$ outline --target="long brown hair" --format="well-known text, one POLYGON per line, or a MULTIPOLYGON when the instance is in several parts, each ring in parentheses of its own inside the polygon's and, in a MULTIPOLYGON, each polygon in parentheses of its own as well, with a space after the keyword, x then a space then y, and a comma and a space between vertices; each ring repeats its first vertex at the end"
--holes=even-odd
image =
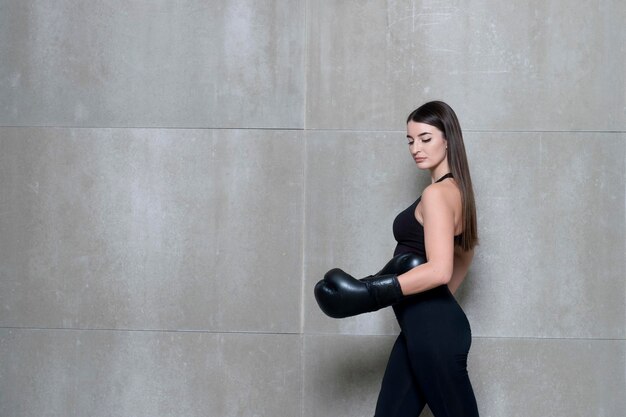
POLYGON ((451 107, 442 101, 432 101, 421 106, 412 112, 407 119, 407 125, 410 121, 432 125, 441 131, 447 141, 447 157, 451 172, 460 189, 462 200, 463 230, 458 243, 462 249, 466 251, 474 248, 478 243, 477 221, 475 201, 471 178, 465 149, 460 124, 455 113, 451 107))

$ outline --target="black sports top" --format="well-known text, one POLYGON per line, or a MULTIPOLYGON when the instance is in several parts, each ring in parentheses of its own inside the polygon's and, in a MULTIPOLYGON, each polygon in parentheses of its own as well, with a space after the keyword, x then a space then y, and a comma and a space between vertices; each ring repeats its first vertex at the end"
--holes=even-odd
MULTIPOLYGON (((415 202, 406 209, 397 215, 393 223, 393 233, 396 240, 398 242, 394 252, 394 256, 405 253, 415 253, 426 258, 426 253, 424 239, 424 231, 423 226, 419 223, 415 217, 415 210, 421 199, 421 195, 415 202)), ((452 174, 448 173, 437 180, 436 182, 440 182, 447 178, 452 178, 452 174)))

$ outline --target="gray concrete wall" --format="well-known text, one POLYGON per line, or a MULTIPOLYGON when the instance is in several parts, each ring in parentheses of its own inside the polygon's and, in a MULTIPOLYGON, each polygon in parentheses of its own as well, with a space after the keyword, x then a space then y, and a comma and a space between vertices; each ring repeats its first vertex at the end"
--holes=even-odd
POLYGON ((405 114, 429 99, 444 99, 456 109, 464 129, 478 203, 481 244, 471 271, 458 296, 471 322, 474 337, 469 366, 482 416, 623 416, 626 409, 626 200, 625 3, 621 0, 471 2, 304 0, 68 1, 0 0, 0 416, 372 416, 381 377, 397 328, 390 310, 338 321, 325 317, 315 305, 311 288, 327 269, 337 266, 361 276, 376 270, 390 257, 394 244, 390 226, 395 214, 413 201, 429 178, 416 170, 405 148, 405 114))

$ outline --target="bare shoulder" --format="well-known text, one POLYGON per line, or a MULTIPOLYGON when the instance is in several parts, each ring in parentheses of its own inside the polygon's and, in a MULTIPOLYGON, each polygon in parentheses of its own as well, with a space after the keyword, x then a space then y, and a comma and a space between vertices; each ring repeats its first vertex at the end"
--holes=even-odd
POLYGON ((462 232, 462 225, 461 221, 462 205, 460 190, 454 181, 449 180, 438 183, 434 183, 430 185, 423 191, 420 203, 416 209, 415 215, 417 220, 424 225, 424 218, 429 215, 437 217, 446 213, 452 217, 454 225, 454 233, 456 235, 462 232))
POLYGON ((460 190, 454 181, 449 181, 434 183, 425 188, 422 194, 422 202, 426 205, 431 206, 446 206, 454 209, 456 206, 460 206, 461 200, 460 190))

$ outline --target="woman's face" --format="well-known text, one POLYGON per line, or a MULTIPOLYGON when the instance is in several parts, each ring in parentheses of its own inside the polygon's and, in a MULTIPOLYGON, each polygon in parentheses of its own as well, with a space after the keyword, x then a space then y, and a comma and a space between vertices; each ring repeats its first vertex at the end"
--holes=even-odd
POLYGON ((442 132, 436 127, 423 123, 410 121, 407 125, 407 136, 410 152, 419 169, 428 169, 432 171, 436 169, 443 161, 447 161, 447 141, 444 137, 442 132))

